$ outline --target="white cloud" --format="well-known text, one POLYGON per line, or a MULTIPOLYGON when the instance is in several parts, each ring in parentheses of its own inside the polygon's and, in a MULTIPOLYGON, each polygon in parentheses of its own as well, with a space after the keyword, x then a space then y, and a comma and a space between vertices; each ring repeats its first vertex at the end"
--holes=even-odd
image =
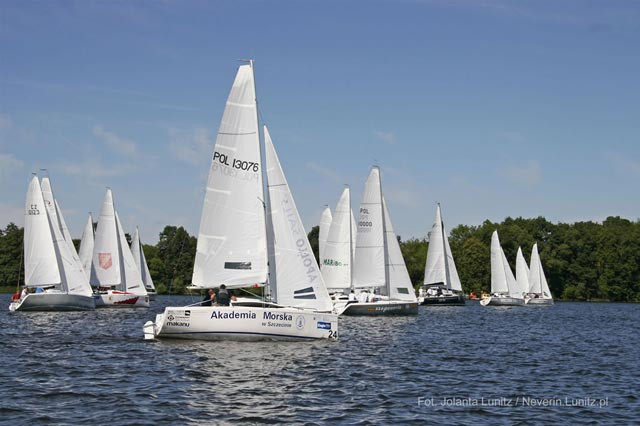
POLYGON ((177 158, 191 164, 198 165, 206 162, 211 157, 213 144, 210 138, 209 130, 204 128, 196 128, 191 131, 185 131, 174 129, 169 129, 169 149, 177 158))
POLYGON ((105 130, 100 126, 94 126, 92 130, 93 134, 110 148, 118 154, 132 157, 137 155, 137 145, 133 141, 126 139, 120 137, 114 133, 105 130))
POLYGON ((16 158, 13 154, 6 154, 0 153, 0 182, 4 182, 8 177, 15 173, 19 171, 24 167, 24 163, 20 159, 16 158))
POLYGON ((63 172, 68 175, 77 175, 89 178, 98 178, 118 176, 132 172, 137 169, 134 165, 121 163, 113 166, 107 166, 96 160, 88 160, 90 161, 85 161, 63 164, 61 168, 63 172))
POLYGON ((395 144, 396 142, 396 137, 395 133, 391 132, 387 132, 375 130, 374 129, 373 134, 376 138, 389 144, 395 144))
POLYGON ((505 174, 511 181, 517 184, 532 186, 538 183, 541 178, 541 170, 538 162, 534 160, 530 160, 526 165, 516 165, 512 164, 507 166, 505 174))
POLYGON ((340 183, 344 183, 344 180, 341 175, 337 172, 333 170, 319 165, 314 162, 308 162, 305 167, 321 175, 326 177, 335 182, 340 183))

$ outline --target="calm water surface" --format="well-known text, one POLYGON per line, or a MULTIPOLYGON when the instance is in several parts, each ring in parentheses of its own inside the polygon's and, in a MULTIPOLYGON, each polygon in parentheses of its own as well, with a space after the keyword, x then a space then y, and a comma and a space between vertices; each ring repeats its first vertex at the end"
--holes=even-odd
POLYGON ((0 295, 1 319, 0 422, 7 424, 67 424, 94 423, 127 424, 252 423, 417 423, 465 424, 478 423, 527 424, 561 422, 603 424, 640 424, 640 355, 639 340, 640 306, 632 304, 558 303, 552 307, 485 308, 473 302, 464 307, 421 308, 418 318, 340 318, 340 339, 334 342, 252 343, 179 341, 143 341, 142 324, 168 305, 180 306, 196 300, 186 297, 158 297, 150 309, 101 310, 73 313, 8 313, 9 295, 0 295))

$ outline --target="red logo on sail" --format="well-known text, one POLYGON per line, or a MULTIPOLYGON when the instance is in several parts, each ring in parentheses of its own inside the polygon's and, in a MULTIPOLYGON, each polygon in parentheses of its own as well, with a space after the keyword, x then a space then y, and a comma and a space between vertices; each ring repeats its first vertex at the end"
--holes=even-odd
POLYGON ((99 253, 99 264, 102 269, 109 269, 112 265, 112 260, 111 253, 99 253))

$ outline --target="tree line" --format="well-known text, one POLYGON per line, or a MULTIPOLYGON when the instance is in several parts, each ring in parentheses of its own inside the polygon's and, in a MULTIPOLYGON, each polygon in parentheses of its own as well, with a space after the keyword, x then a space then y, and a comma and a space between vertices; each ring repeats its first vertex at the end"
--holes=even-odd
MULTIPOLYGON (((486 221, 478 226, 460 225, 450 231, 449 241, 456 265, 465 293, 490 291, 490 245, 492 231, 498 231, 503 248, 514 272, 516 252, 520 245, 528 262, 533 243, 537 242, 543 267, 552 293, 556 299, 576 300, 640 301, 640 220, 632 221, 618 217, 609 217, 601 223, 588 221, 569 224, 554 224, 541 217, 531 219, 507 218, 501 223, 486 221)), ((159 235, 157 245, 143 245, 150 272, 159 293, 184 293, 191 280, 197 240, 182 227, 166 226, 159 235)), ((0 287, 5 291, 13 291, 24 278, 22 245, 23 229, 11 223, 4 229, 0 229, 0 287)), ((416 289, 422 282, 429 238, 414 238, 403 241, 398 237, 410 277, 416 289)), ((314 226, 308 236, 315 254, 318 260, 318 227, 314 226)), ((74 240, 77 248, 80 241, 74 240)))

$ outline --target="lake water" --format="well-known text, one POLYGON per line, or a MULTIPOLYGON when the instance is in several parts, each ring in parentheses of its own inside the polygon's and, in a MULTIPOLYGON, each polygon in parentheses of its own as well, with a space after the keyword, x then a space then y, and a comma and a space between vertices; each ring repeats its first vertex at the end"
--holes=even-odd
POLYGON ((92 312, 60 313, 8 313, 9 295, 0 295, 1 319, 0 421, 9 424, 77 424, 81 423, 140 424, 177 424, 227 422, 250 423, 438 423, 547 424, 557 422, 627 424, 640 423, 640 351, 639 344, 640 304, 558 303, 551 307, 484 308, 474 301, 463 307, 422 307, 417 318, 344 317, 339 321, 340 339, 335 341, 277 343, 271 342, 249 343, 181 341, 143 341, 142 324, 168 305, 182 306, 196 300, 186 297, 158 297, 150 309, 103 309, 92 312))

